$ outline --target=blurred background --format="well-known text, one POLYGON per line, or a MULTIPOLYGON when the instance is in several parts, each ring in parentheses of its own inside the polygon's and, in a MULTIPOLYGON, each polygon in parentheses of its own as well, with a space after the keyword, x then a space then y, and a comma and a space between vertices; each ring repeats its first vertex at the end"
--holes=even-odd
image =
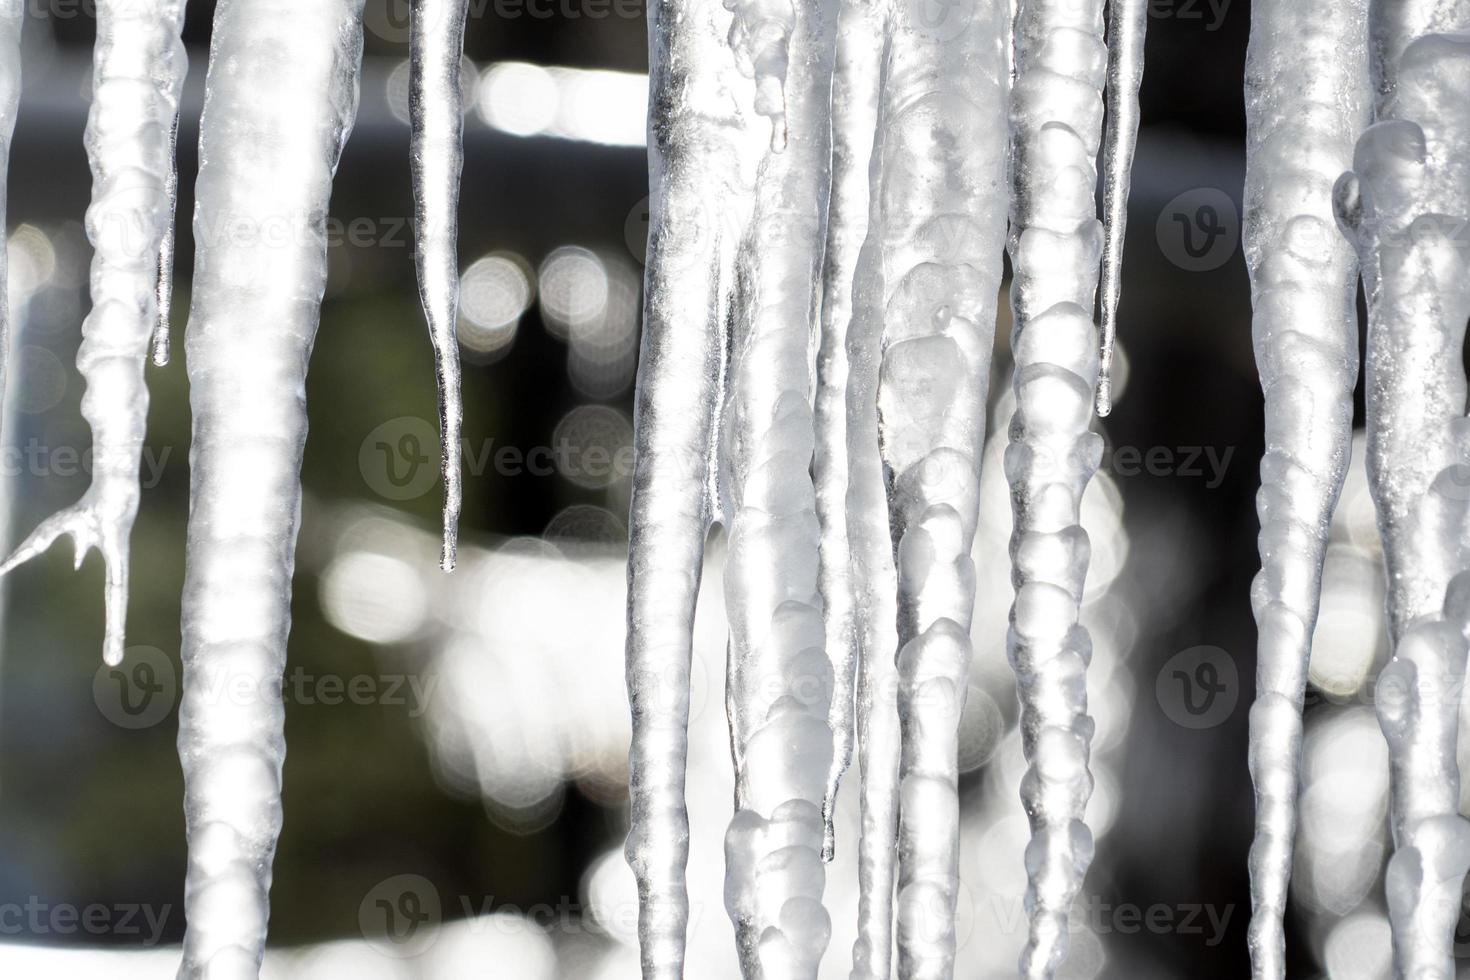
MULTIPOLYGON (((636 893, 622 857, 628 727, 622 677, 625 530, 647 205, 645 141, 646 29, 640 0, 473 0, 463 69, 470 87, 461 227, 466 484, 461 569, 449 578, 436 570, 438 501, 432 362, 412 275, 407 109, 408 0, 368 0, 362 106, 333 193, 329 285, 308 386, 311 424, 286 693, 285 825, 275 863, 269 977, 635 978, 636 893)), ((1256 636, 1249 608, 1262 419, 1249 335, 1249 290, 1239 247, 1246 0, 1154 0, 1126 257, 1119 403, 1104 427, 1109 449, 1084 514, 1095 548, 1084 621, 1093 629, 1097 858, 1076 909, 1067 978, 1237 977, 1246 974, 1247 853, 1252 809, 1245 745, 1256 636)), ((148 370, 152 396, 125 665, 101 668, 101 562, 92 557, 75 573, 64 546, 5 579, 0 679, 0 971, 8 976, 167 977, 177 966, 185 856, 175 731, 190 419, 181 340, 189 304, 191 198, 212 2, 192 0, 186 34, 191 62, 180 135, 181 193, 174 364, 148 370)), ((91 189, 84 144, 94 23, 90 0, 27 0, 23 101, 11 162, 8 232, 13 333, 0 516, 11 542, 86 490, 89 442, 75 365, 90 254, 81 223, 91 189)), ((1292 977, 1388 977, 1388 939, 1382 892, 1387 758, 1371 707, 1371 681, 1385 657, 1379 546, 1358 458, 1335 528, 1309 699, 1303 813, 1288 933, 1292 977)), ((1004 653, 1010 512, 999 461, 1008 416, 1008 315, 1002 311, 997 358, 981 527, 974 667, 961 744, 963 817, 960 978, 1009 978, 1024 937, 1023 819, 1014 690, 1004 653)), ((701 601, 691 734, 691 977, 737 976, 720 886, 732 781, 722 709, 724 623, 716 539, 701 601)), ((846 977, 856 918, 856 776, 846 781, 826 899, 835 924, 823 977, 846 977)))

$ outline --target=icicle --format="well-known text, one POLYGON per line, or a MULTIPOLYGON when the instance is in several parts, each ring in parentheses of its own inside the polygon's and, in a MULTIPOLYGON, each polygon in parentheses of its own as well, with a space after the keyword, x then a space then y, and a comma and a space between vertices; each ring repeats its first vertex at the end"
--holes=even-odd
POLYGON ((977 0, 947 9, 941 30, 918 7, 896 6, 884 74, 870 241, 877 246, 878 304, 871 313, 882 320, 877 403, 879 434, 897 576, 898 704, 902 745, 899 778, 897 930, 898 974, 901 978, 947 978, 953 974, 958 867, 957 729, 968 686, 975 579, 970 553, 976 524, 991 356, 1006 223, 1006 187, 1009 8, 1005 0, 977 0))
POLYGON ((1251 713, 1250 767, 1256 787, 1256 829, 1250 860, 1253 911, 1249 936, 1255 979, 1280 980, 1285 976, 1283 917, 1292 862, 1302 738, 1302 707, 1331 518, 1349 464, 1358 343, 1356 307, 1357 261, 1350 244, 1337 232, 1332 215, 1332 183, 1351 162, 1352 144, 1368 121, 1367 0, 1260 0, 1252 7, 1252 28, 1246 73, 1247 149, 1244 245, 1253 285, 1255 346, 1266 406, 1266 447, 1257 502, 1262 567, 1251 594, 1259 632, 1256 700, 1251 713))
POLYGON ((1470 470, 1470 436, 1462 355, 1470 303, 1470 271, 1460 235, 1470 217, 1470 180, 1462 162, 1470 148, 1470 34, 1433 32, 1470 27, 1470 5, 1410 3, 1372 6, 1370 48, 1377 91, 1376 120, 1357 141, 1352 171, 1340 177, 1333 194, 1338 221, 1359 250, 1369 314, 1367 350, 1368 474, 1388 565, 1390 629, 1396 656, 1379 680, 1377 710, 1391 751, 1393 824, 1396 849, 1386 877, 1396 977, 1452 976, 1451 953, 1463 878, 1470 861, 1470 825, 1457 815, 1458 773, 1455 759, 1459 698, 1465 667, 1470 582, 1462 573, 1470 562, 1470 531, 1463 475, 1470 470))
POLYGON ((1389 743, 1391 770, 1391 824, 1396 848, 1386 870, 1385 885, 1393 937, 1396 976, 1402 980, 1455 977, 1455 931, 1461 908, 1462 883, 1470 866, 1470 823, 1458 814, 1460 778, 1456 758, 1461 692, 1463 688, 1470 621, 1470 572, 1451 580, 1441 617, 1429 615, 1413 622, 1399 640, 1394 661, 1381 673, 1376 689, 1376 705, 1381 727, 1389 743))
POLYGON ((334 170, 356 114, 362 38, 362 0, 221 0, 216 9, 200 143, 193 300, 186 340, 192 409, 191 492, 183 605, 183 686, 178 743, 184 776, 189 862, 184 904, 188 923, 180 978, 256 977, 266 937, 272 859, 281 822, 280 784, 284 747, 281 682, 286 656, 292 574, 301 499, 299 473, 306 435, 305 376, 326 280, 326 220, 334 170), (259 234, 239 234, 242 223, 259 234))
POLYGON ((786 87, 793 35, 798 18, 797 6, 792 0, 724 0, 724 6, 734 14, 728 37, 741 71, 755 81, 755 111, 771 120, 771 149, 778 152, 784 148, 788 139, 787 98, 786 87))
POLYGON ((825 621, 825 645, 833 670, 833 695, 829 722, 834 738, 833 763, 829 770, 824 801, 824 861, 834 857, 833 812, 839 782, 850 761, 854 742, 859 609, 854 590, 860 578, 854 572, 848 523, 849 464, 847 410, 849 363, 847 345, 852 316, 855 270, 868 226, 869 189, 868 176, 876 126, 880 60, 884 34, 879 0, 844 0, 839 11, 831 99, 832 169, 822 276, 820 338, 816 367, 814 480, 820 533, 819 582, 825 621))
POLYGON ((152 5, 106 0, 98 4, 93 106, 87 123, 86 142, 94 180, 92 203, 87 216, 87 233, 95 249, 91 274, 92 309, 84 324, 77 366, 88 384, 81 409, 93 433, 93 483, 78 503, 44 520, 0 567, 1 575, 44 551, 62 534, 73 537, 78 567, 87 550, 98 548, 106 569, 106 663, 118 664, 123 656, 128 595, 128 541, 140 499, 139 466, 149 403, 143 372, 156 315, 154 295, 160 246, 168 213, 169 138, 178 104, 186 56, 180 37, 182 10, 178 3, 152 5))
MULTIPOLYGON (((178 180, 177 155, 178 115, 176 111, 169 139, 169 168, 166 186, 167 201, 164 233, 159 245, 155 289, 156 318, 150 345, 153 365, 161 367, 168 365, 171 354, 171 320, 173 280, 176 245, 176 223, 178 180)), ((184 79, 186 64, 180 63, 176 68, 180 87, 184 79)), ((180 23, 182 24, 182 0, 180 0, 180 23)))
MULTIPOLYGON (((5 227, 10 149, 18 111, 21 87, 22 58, 20 42, 26 7, 18 0, 0 3, 0 229, 5 227)), ((8 262, 5 248, 0 248, 0 403, 3 399, 8 368, 10 341, 9 325, 10 317, 8 293, 8 262)))
POLYGON ((814 446, 811 351, 816 326, 831 151, 829 110, 835 41, 836 3, 821 0, 797 9, 790 38, 791 60, 786 87, 788 138, 784 150, 767 152, 756 179, 754 212, 737 261, 730 361, 721 437, 721 488, 729 540, 724 582, 730 629, 728 692, 737 807, 726 837, 727 871, 726 901, 746 978, 814 978, 830 937, 830 921, 821 901, 825 878, 823 809, 835 749, 830 724, 834 675, 824 647, 823 606, 818 587, 818 524, 811 468, 814 446))
POLYGON ((414 0, 412 15, 411 73, 412 161, 415 209, 416 259, 420 295, 435 353, 441 440, 441 464, 444 487, 442 569, 453 570, 462 497, 461 454, 462 405, 457 337, 458 298, 457 217, 463 158, 463 97, 460 65, 469 0, 414 0))
POLYGON ((727 296, 738 239, 749 205, 750 175, 745 164, 746 123, 723 76, 735 69, 726 39, 731 19, 714 0, 657 0, 649 6, 650 96, 649 115, 650 221, 644 319, 635 412, 635 464, 630 515, 627 680, 633 728, 629 762, 632 820, 625 852, 640 886, 639 936, 644 980, 679 980, 683 974, 689 907, 685 878, 690 830, 684 798, 692 630, 706 537, 715 509, 713 449, 723 382, 727 296))
POLYGON ((1009 245, 1012 260, 1016 407, 1005 462, 1015 518, 1011 547, 1016 594, 1007 644, 1021 699, 1023 747, 1030 766, 1020 793, 1034 833, 1026 854, 1030 934, 1020 962, 1023 978, 1051 978, 1066 955, 1070 907, 1081 886, 1094 849, 1083 815, 1093 785, 1087 762, 1094 724, 1087 715, 1086 672, 1092 645, 1078 618, 1089 555, 1088 537, 1079 524, 1082 495, 1101 457, 1102 439, 1090 430, 1099 352, 1092 316, 1103 232, 1095 216, 1096 161, 1107 54, 1102 38, 1102 0, 1023 0, 1017 24, 1017 74, 1011 115, 1013 204, 1009 245))
POLYGON ((1127 221, 1127 206, 1140 113, 1138 99, 1144 68, 1144 45, 1147 22, 1148 0, 1110 0, 1108 7, 1108 70, 1106 86, 1107 118, 1103 156, 1103 177, 1105 232, 1101 279, 1101 324, 1102 334, 1095 410, 1100 418, 1110 415, 1112 406, 1112 368, 1116 336, 1116 317, 1121 288, 1122 261, 1127 221))

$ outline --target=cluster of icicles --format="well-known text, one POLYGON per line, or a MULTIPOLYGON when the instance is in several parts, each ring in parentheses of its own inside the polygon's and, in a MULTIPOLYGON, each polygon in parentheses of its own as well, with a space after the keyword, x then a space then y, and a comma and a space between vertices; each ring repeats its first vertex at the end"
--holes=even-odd
MULTIPOLYGON (((182 623, 184 676, 178 745, 184 773, 189 854, 185 909, 188 925, 180 977, 232 980, 257 977, 266 939, 271 865, 281 821, 280 785, 284 748, 281 688, 301 493, 299 474, 307 427, 303 385, 326 279, 326 222, 333 176, 356 114, 362 50, 362 0, 219 0, 215 9, 196 187, 195 262, 186 345, 192 412, 191 492, 182 623), (221 684, 257 696, 217 699, 221 684)), ((139 468, 148 404, 145 365, 168 363, 177 182, 175 137, 187 59, 181 39, 186 0, 98 0, 92 104, 85 139, 94 185, 85 228, 93 245, 90 308, 77 363, 87 385, 81 409, 94 434, 93 482, 79 503, 43 521, 0 568, 6 572, 69 535, 79 563, 91 547, 101 551, 106 573, 105 660, 121 662, 128 595, 128 542, 139 503, 139 468)), ((412 40, 412 145, 417 267, 422 301, 436 355, 443 447, 445 571, 453 568, 460 496, 456 225, 462 159, 460 65, 468 0, 414 0, 412 40)), ((21 86, 21 36, 25 4, 0 1, 0 146, 7 161, 21 86)))
POLYGON ((968 686, 975 576, 972 560, 996 307, 1006 250, 1013 264, 1015 410, 1005 462, 1013 503, 1014 602, 1008 648, 1021 696, 1026 775, 1020 793, 1034 833, 1027 854, 1029 934, 1020 965, 1026 978, 1052 977, 1066 954, 1069 914, 1094 850, 1083 816, 1092 788, 1085 675, 1092 644, 1078 620, 1090 550, 1079 507, 1103 448, 1090 420, 1110 410, 1109 368, 1142 60, 1145 2, 1114 0, 1105 32, 1103 0, 962 0, 941 6, 873 0, 657 0, 650 4, 650 231, 631 514, 627 677, 633 717, 629 859, 639 883, 642 974, 652 980, 684 977, 689 829, 684 797, 692 631, 706 536, 719 523, 728 537, 724 581, 730 630, 726 701, 736 779, 733 817, 726 836, 726 902, 746 978, 814 979, 830 938, 824 867, 838 846, 857 846, 861 894, 853 979, 948 978, 954 973, 958 856, 957 731, 968 686), (861 840, 834 840, 834 797, 855 748, 861 773, 861 840), (1104 224, 1097 219, 1098 151, 1104 156, 1104 224), (1102 278, 1102 337, 1093 323, 1102 278))

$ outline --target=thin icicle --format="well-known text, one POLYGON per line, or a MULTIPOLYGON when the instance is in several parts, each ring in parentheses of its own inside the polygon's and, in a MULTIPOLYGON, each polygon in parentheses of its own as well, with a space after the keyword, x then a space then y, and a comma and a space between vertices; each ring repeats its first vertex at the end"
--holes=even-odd
POLYGON ((1122 259, 1126 232, 1128 199, 1140 114, 1138 97, 1144 70, 1144 50, 1149 0, 1110 0, 1108 7, 1108 39, 1109 56, 1106 89, 1107 114, 1103 158, 1103 183, 1105 233, 1101 279, 1101 339, 1096 409, 1099 418, 1110 415, 1112 407, 1112 369, 1116 337, 1117 308, 1121 290, 1122 259))
MULTIPOLYGON (((0 0, 0 229, 5 227, 10 149, 18 111, 22 80, 21 37, 26 8, 22 0, 0 0)), ((0 248, 0 402, 3 402, 8 368, 10 341, 10 315, 8 293, 8 261, 5 249, 0 248)))
POLYGON ((824 647, 823 606, 818 587, 818 525, 811 465, 814 448, 811 348, 815 337, 831 151, 829 108, 835 44, 836 2, 820 0, 795 10, 786 87, 787 139, 784 150, 767 152, 756 179, 754 212, 737 261, 729 371, 721 435, 721 489, 729 539, 724 583, 730 628, 728 692, 737 807, 726 837, 727 871, 726 899, 745 977, 773 980, 814 979, 832 928, 821 899, 825 881, 823 810, 834 751, 830 715, 834 675, 824 647))
POLYGON ((1250 766, 1256 789, 1255 838, 1251 848, 1252 914, 1249 936, 1254 978, 1280 980, 1285 976, 1284 914, 1292 862, 1301 753, 1303 700, 1330 524, 1350 459, 1353 390, 1358 375, 1357 260, 1350 244, 1337 232, 1332 213, 1332 184, 1351 163, 1352 144, 1368 121, 1367 0, 1260 0, 1254 5, 1246 75, 1247 139, 1244 245, 1253 287, 1255 348, 1265 400, 1266 446, 1257 501, 1262 568, 1253 585, 1252 601, 1259 632, 1256 700, 1251 712, 1250 766))
POLYGON ((216 9, 201 133, 195 219, 196 263, 186 346, 193 415, 190 506, 183 605, 183 687, 178 744, 184 775, 189 860, 185 896, 187 929, 180 978, 256 977, 266 939, 272 861, 282 816, 280 791, 284 744, 281 688, 290 620, 290 594, 301 499, 299 473, 306 436, 305 379, 327 275, 327 216, 333 175, 356 114, 362 42, 362 0, 221 0, 216 9), (218 235, 210 231, 244 224, 263 233, 218 235))
POLYGON ((736 249, 753 178, 746 163, 747 123, 725 78, 735 70, 726 38, 731 18, 715 0, 657 0, 649 6, 650 97, 649 112, 650 222, 644 320, 635 411, 635 465, 631 502, 626 675, 633 725, 630 759, 631 826, 625 853, 638 881, 641 964, 644 980, 681 980, 690 908, 684 875, 690 846, 685 795, 692 631, 706 538, 715 507, 713 450, 722 382, 728 294, 736 249))
POLYGON ((412 163, 416 239, 415 255, 420 295, 435 355, 440 426, 443 491, 443 542, 440 565, 446 572, 454 569, 462 497, 461 436, 463 414, 456 328, 458 315, 458 273, 457 240, 459 191, 463 164, 463 98, 461 72, 464 32, 469 0, 414 0, 412 11, 411 73, 412 163))
POLYGON ((1019 965, 1026 980, 1052 977, 1066 955, 1069 913, 1093 854, 1092 836, 1083 819, 1093 783, 1087 764, 1094 725, 1087 713, 1086 668, 1091 656, 1091 641, 1078 619, 1089 555, 1089 541, 1079 522, 1082 495, 1101 458, 1102 439, 1090 430, 1100 351, 1091 315, 1096 296, 1102 229, 1096 218, 1096 168, 1107 54, 1103 41, 1102 0, 1023 0, 1017 24, 1017 76, 1011 110, 1013 205, 1009 244, 1014 272, 1012 292, 1016 407, 1004 462, 1015 514, 1011 550, 1015 595, 1007 648, 1017 677, 1024 753, 1030 765, 1020 792, 1034 834, 1026 852, 1030 933, 1019 965))
MULTIPOLYGON (((151 358, 154 365, 160 367, 168 365, 171 355, 171 315, 176 243, 176 221, 178 186, 177 148, 178 126, 177 109, 169 139, 169 168, 166 186, 167 197, 165 230, 159 245, 155 289, 156 318, 151 343, 151 358)), ((181 63, 174 68, 181 88, 186 71, 187 64, 181 63)), ((179 0, 181 25, 183 0, 179 0)))
POLYGON ((788 139, 787 98, 786 88, 794 32, 799 15, 796 3, 791 0, 724 0, 724 6, 734 14, 727 38, 741 71, 755 82, 754 111, 771 119, 770 145, 773 151, 782 151, 788 139))
POLYGON ((81 409, 93 433, 93 481, 80 502, 44 520, 0 567, 1 575, 44 551, 62 534, 73 537, 78 567, 89 548, 99 549, 106 567, 104 659, 110 664, 120 663, 125 645, 129 566, 128 543, 140 496, 139 470, 148 405, 144 371, 156 316, 155 291, 159 250, 169 218, 168 192, 170 136, 176 115, 186 56, 180 39, 181 3, 140 4, 119 0, 103 0, 98 3, 93 105, 85 135, 94 184, 86 231, 95 249, 91 269, 92 310, 85 320, 77 362, 87 386, 81 409))
POLYGON ((825 645, 833 670, 833 693, 829 724, 833 731, 834 749, 824 800, 824 861, 834 857, 833 812, 839 782, 851 759, 855 734, 855 690, 858 659, 858 576, 854 574, 848 519, 849 462, 847 408, 849 363, 847 344, 853 313, 853 291, 856 267, 867 231, 869 199, 868 175, 876 126, 880 60, 884 37, 879 0, 844 0, 839 11, 831 97, 832 162, 821 292, 820 338, 816 366, 814 482, 820 531, 819 580, 825 623, 825 645))
POLYGON ((895 7, 881 98, 882 145, 876 159, 871 241, 877 244, 882 329, 877 402, 879 436, 897 573, 898 705, 902 746, 899 777, 897 932, 899 978, 948 978, 953 974, 958 880, 958 725, 968 686, 975 577, 971 550, 978 514, 978 494, 997 299, 1002 269, 1008 197, 1006 186, 1009 8, 1005 0, 970 0, 945 12, 954 22, 939 30, 919 7, 895 7))

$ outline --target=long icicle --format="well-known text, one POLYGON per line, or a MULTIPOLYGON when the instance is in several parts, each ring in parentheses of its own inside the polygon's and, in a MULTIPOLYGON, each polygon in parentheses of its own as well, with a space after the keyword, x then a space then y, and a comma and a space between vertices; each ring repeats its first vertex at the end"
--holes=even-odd
POLYGON ((189 851, 182 979, 256 976, 267 933, 272 860, 281 823, 281 773, 285 748, 281 689, 290 621, 290 595, 301 500, 300 469, 307 431, 305 378, 327 276, 326 221, 334 172, 355 118, 362 47, 362 0, 221 0, 216 9, 201 133, 195 219, 196 263, 186 346, 192 410, 191 491, 182 620, 184 673, 178 745, 185 780, 185 812, 189 851), (241 222, 260 233, 239 235, 241 222))
POLYGON ((1016 405, 1005 462, 1015 518, 1011 549, 1016 594, 1007 644, 1020 695, 1023 750, 1030 765, 1020 791, 1033 835, 1026 852, 1030 929, 1019 967, 1026 980, 1051 979, 1067 953, 1069 910, 1093 856, 1093 838, 1083 819, 1093 783, 1087 764, 1094 725, 1087 713, 1086 670, 1091 654, 1090 637, 1078 621, 1090 547, 1080 520, 1081 497, 1102 456, 1102 437, 1090 431, 1099 353, 1092 317, 1103 237, 1095 201, 1096 168, 1107 52, 1103 40, 1102 0, 1023 0, 1016 25, 1017 76, 1011 110, 1013 198, 1009 244, 1014 272, 1012 291, 1016 405))
POLYGON ((726 837, 727 872, 726 907, 734 925, 743 974, 749 978, 814 979, 830 938, 831 922, 821 900, 825 882, 823 810, 834 751, 831 711, 834 675, 824 647, 823 605, 818 586, 819 528, 811 466, 814 450, 811 351, 816 330, 831 152, 829 107, 835 43, 836 0, 794 6, 782 100, 784 134, 759 164, 752 217, 737 260, 729 371, 721 437, 721 489, 729 539, 724 581, 730 629, 728 694, 737 806, 726 837))
POLYGON ((825 646, 833 671, 832 707, 828 717, 835 744, 824 797, 824 859, 830 861, 835 853, 833 814, 839 783, 852 758, 856 727, 856 690, 860 627, 866 584, 853 558, 849 521, 850 456, 848 446, 848 337, 853 315, 853 290, 857 263, 867 231, 869 198, 868 176, 876 126, 880 60, 884 34, 880 12, 881 0, 843 0, 839 9, 831 94, 831 172, 821 290, 820 336, 816 365, 814 482, 820 531, 819 580, 825 624, 825 646))
POLYGON ((1337 219, 1357 248, 1365 283, 1369 317, 1367 349, 1368 473, 1389 572, 1389 615, 1395 656, 1380 678, 1375 706, 1390 747, 1392 828, 1395 848, 1386 879, 1396 978, 1453 975, 1453 941, 1464 877, 1470 865, 1470 823, 1458 814, 1459 775, 1455 754, 1470 607, 1470 581, 1463 575, 1470 553, 1464 475, 1470 468, 1470 423, 1465 419, 1466 383, 1462 354, 1470 308, 1470 265, 1464 253, 1462 231, 1470 217, 1470 184, 1460 163, 1470 147, 1470 35, 1470 3, 1373 4, 1370 36, 1378 120, 1357 140, 1352 171, 1341 176, 1333 192, 1337 219))
POLYGON ((683 977, 689 906, 685 874, 690 848, 685 794, 692 632, 706 539, 716 505, 713 453, 723 369, 728 290, 743 217, 739 209, 748 201, 750 176, 740 167, 747 126, 722 78, 735 69, 726 37, 732 20, 716 0, 656 0, 647 8, 650 63, 649 141, 650 199, 644 323, 635 406, 635 466, 631 494, 626 671, 633 730, 629 757, 631 820, 625 853, 638 881, 640 962, 645 980, 679 980, 683 977))
POLYGON ((412 126, 411 155, 415 209, 415 255, 420 295, 435 355, 441 443, 441 466, 443 485, 443 540, 440 566, 447 572, 455 568, 458 526, 462 502, 461 436, 463 414, 456 326, 458 315, 458 269, 457 246, 459 190, 463 166, 463 100, 461 62, 469 0, 415 0, 412 9, 410 95, 412 126))
MULTIPOLYGON (((21 38, 26 6, 21 0, 0 1, 0 228, 4 228, 7 207, 10 149, 18 112, 22 82, 22 63, 21 38)), ((8 374, 10 342, 10 314, 8 292, 8 257, 4 248, 0 248, 0 403, 2 403, 8 374)))
POLYGON ((1117 311, 1121 290, 1122 259, 1126 234, 1128 198, 1140 116, 1139 93, 1144 71, 1144 52, 1149 0, 1109 0, 1107 41, 1109 54, 1106 88, 1106 123, 1103 154, 1104 238, 1101 279, 1101 339, 1096 404, 1098 417, 1108 417, 1112 408, 1112 370, 1117 330, 1117 311))
MULTIPOLYGON (((171 359, 171 322, 172 300, 176 254, 176 221, 179 178, 177 160, 177 146, 179 122, 177 109, 169 138, 169 168, 166 187, 167 199, 167 217, 163 236, 159 244, 156 273, 155 296, 156 315, 150 344, 151 360, 155 366, 165 367, 171 359)), ((179 68, 179 82, 183 81, 186 65, 179 68)), ((181 18, 183 0, 179 0, 181 18)))
POLYGON ((958 729, 968 687, 976 577, 971 552, 976 526, 990 371, 1007 220, 1009 6, 1005 0, 970 0, 946 11, 953 23, 937 27, 918 7, 895 7, 880 110, 883 141, 871 234, 879 244, 883 293, 881 359, 877 402, 880 442, 897 573, 898 709, 900 724, 897 926, 898 976, 903 980, 947 980, 954 972, 959 865, 958 729))
POLYGON ((103 0, 98 3, 93 105, 85 135, 94 184, 86 231, 95 249, 91 269, 92 309, 85 321, 77 362, 87 386, 81 409, 93 433, 93 480, 80 502, 44 520, 0 567, 1 575, 44 551, 62 534, 74 540, 77 566, 91 547, 102 553, 106 571, 104 660, 118 664, 124 654, 129 572, 128 544, 140 497, 139 470, 149 399, 143 375, 156 316, 155 294, 159 249, 171 216, 168 191, 172 132, 187 58, 180 37, 183 10, 180 3, 139 4, 120 0, 103 0))
POLYGON ((1351 163, 1353 143, 1368 121, 1367 0, 1260 0, 1254 5, 1246 74, 1247 144, 1244 245, 1253 288, 1253 334, 1265 403, 1266 445, 1257 500, 1262 568, 1253 585, 1252 603, 1258 627, 1257 692, 1251 715, 1250 767, 1256 790, 1255 835, 1251 850, 1252 912, 1249 939, 1255 980, 1284 980, 1285 970, 1284 916, 1293 855, 1302 742, 1302 708, 1330 524, 1350 459, 1354 387, 1358 376, 1357 260, 1350 244, 1337 232, 1332 213, 1332 183, 1351 163))

